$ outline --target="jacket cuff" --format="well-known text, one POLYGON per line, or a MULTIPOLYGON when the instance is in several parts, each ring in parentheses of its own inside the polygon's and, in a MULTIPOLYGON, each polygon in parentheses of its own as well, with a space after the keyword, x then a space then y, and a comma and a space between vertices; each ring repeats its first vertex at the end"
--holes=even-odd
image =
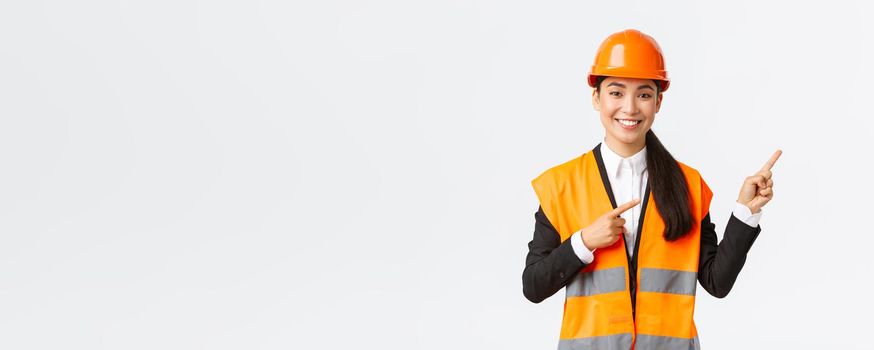
POLYGON ((737 201, 733 213, 737 218, 741 221, 749 226, 754 228, 754 227, 758 226, 762 213, 761 209, 757 214, 752 214, 750 209, 745 205, 737 201))
POLYGON ((587 265, 586 263, 582 262, 573 250, 572 237, 560 244, 560 246, 553 251, 553 254, 557 254, 558 261, 555 266, 559 277, 563 284, 570 280, 581 269, 587 265))
POLYGON ((744 253, 748 252, 761 231, 761 226, 752 227, 746 224, 733 214, 732 214, 728 222, 723 240, 729 240, 731 244, 741 249, 744 253))

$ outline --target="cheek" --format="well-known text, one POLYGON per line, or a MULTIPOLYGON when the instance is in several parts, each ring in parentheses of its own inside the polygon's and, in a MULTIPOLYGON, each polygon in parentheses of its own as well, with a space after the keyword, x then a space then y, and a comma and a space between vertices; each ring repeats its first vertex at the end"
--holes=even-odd
POLYGON ((651 120, 654 116, 657 110, 657 107, 655 103, 651 101, 644 101, 646 102, 641 102, 638 106, 640 113, 648 117, 645 119, 647 119, 651 120))
POLYGON ((642 104, 641 109, 649 113, 650 114, 655 113, 657 106, 655 102, 653 102, 647 101, 646 103, 642 104))
POLYGON ((621 104, 614 100, 601 100, 600 104, 601 110, 601 115, 611 117, 621 108, 621 104))
POLYGON ((599 113, 600 113, 600 118, 603 124, 606 126, 610 124, 615 116, 616 110, 615 108, 611 108, 607 106, 603 105, 602 106, 602 107, 599 113))

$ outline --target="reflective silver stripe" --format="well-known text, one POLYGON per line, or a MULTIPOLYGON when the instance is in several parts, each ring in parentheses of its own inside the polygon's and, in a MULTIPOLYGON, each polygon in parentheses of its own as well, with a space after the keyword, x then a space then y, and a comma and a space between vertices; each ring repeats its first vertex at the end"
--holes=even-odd
POLYGON ((700 344, 697 336, 693 338, 684 338, 661 336, 641 334, 638 334, 635 344, 635 349, 658 350, 700 350, 700 344))
POLYGON ((640 276, 640 292, 655 292, 676 294, 695 295, 697 283, 697 272, 651 268, 642 268, 640 276))
POLYGON ((599 294, 626 290, 626 271, 624 267, 618 267, 578 273, 566 289, 566 297, 587 296, 599 294))
MULTIPOLYGON (((607 349, 626 350, 631 348, 632 342, 632 337, 631 333, 622 333, 613 335, 581 338, 569 339, 560 339, 558 347, 559 350, 572 350, 607 349)), ((649 349, 647 348, 638 348, 641 349, 649 349)))

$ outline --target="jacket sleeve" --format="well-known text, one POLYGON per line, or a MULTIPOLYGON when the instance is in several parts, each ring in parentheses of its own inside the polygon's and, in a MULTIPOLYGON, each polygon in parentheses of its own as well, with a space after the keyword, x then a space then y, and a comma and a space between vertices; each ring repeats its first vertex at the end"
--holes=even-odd
POLYGON ((551 296, 568 284, 585 265, 575 253, 569 239, 561 242, 560 235, 544 214, 541 207, 535 214, 535 226, 533 238, 528 245, 529 250, 527 255, 525 267, 522 274, 523 294, 530 302, 538 303, 551 296))
POLYGON ((710 221, 710 216, 708 212, 701 223, 701 242, 699 264, 698 279, 703 288, 710 294, 718 298, 723 298, 728 295, 744 264, 749 250, 761 231, 761 226, 751 227, 732 214, 727 224, 723 239, 717 246, 717 237, 714 224, 710 221))

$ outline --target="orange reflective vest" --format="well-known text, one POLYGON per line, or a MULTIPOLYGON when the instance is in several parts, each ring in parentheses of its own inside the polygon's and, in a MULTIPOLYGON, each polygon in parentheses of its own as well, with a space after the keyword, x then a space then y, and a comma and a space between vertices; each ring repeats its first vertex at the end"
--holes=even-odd
MULTIPOLYGON (((712 193, 696 170, 678 161, 687 182, 694 225, 690 232, 678 240, 669 243, 663 238, 664 223, 647 186, 643 200, 634 253, 629 257, 624 238, 611 246, 595 249, 593 261, 582 269, 567 286, 559 349, 700 349, 693 317, 700 245, 700 222, 708 212, 712 193)), ((617 207, 601 157, 600 144, 592 150, 572 160, 549 169, 531 181, 543 212, 559 233, 562 242, 607 212, 617 207)))

